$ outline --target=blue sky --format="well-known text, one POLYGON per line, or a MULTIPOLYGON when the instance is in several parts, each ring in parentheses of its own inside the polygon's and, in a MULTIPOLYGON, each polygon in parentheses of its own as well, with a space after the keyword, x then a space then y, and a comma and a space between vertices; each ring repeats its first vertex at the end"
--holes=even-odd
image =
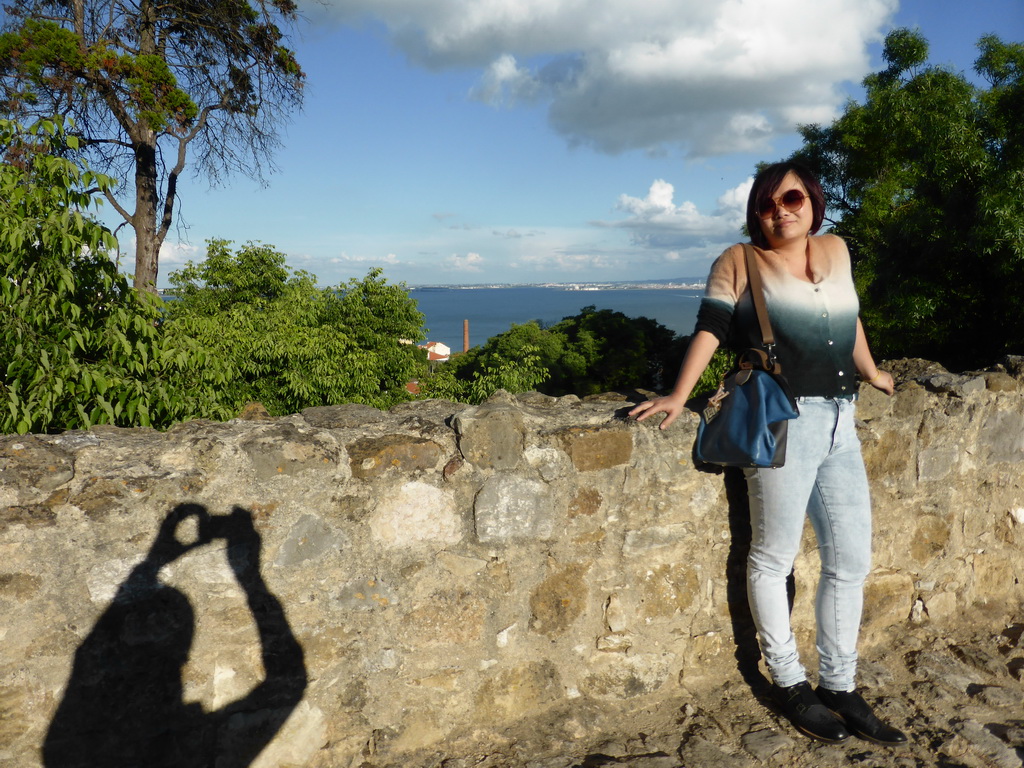
MULTIPOLYGON (((739 236, 743 205, 755 162, 781 158, 797 147, 796 123, 829 121, 858 90, 863 76, 880 67, 880 41, 894 25, 920 29, 931 45, 931 61, 969 72, 980 35, 993 32, 1010 41, 1024 38, 1024 0, 987 0, 971 3, 946 0, 798 0, 772 4, 754 0, 497 0, 327 0, 326 5, 302 3, 305 20, 292 32, 291 43, 308 76, 305 106, 285 129, 266 188, 238 175, 212 190, 203 179, 190 178, 181 186, 180 226, 169 235, 161 257, 160 284, 187 259, 200 260, 208 237, 269 243, 287 254, 290 266, 314 272, 323 285, 335 285, 379 265, 388 279, 413 285, 447 283, 525 283, 630 280, 704 276, 713 258, 739 236)), ((134 249, 121 229, 126 257, 134 249)))

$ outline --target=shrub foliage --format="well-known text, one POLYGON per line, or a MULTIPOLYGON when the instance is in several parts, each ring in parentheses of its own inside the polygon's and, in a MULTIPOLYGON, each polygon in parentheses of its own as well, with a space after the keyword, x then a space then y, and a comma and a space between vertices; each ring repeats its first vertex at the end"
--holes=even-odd
POLYGON ((928 46, 921 34, 900 28, 887 35, 883 55, 888 67, 866 78, 864 103, 850 102, 841 116, 829 126, 810 125, 803 128, 804 146, 793 155, 816 171, 823 184, 836 233, 845 237, 851 249, 865 322, 877 352, 888 357, 924 357, 957 367, 991 364, 1000 354, 1024 352, 1024 316, 1021 312, 1020 287, 1024 280, 1024 108, 1024 45, 983 36, 975 69, 989 87, 979 87, 964 74, 927 63, 928 46))
POLYGON ((379 269, 372 269, 364 279, 353 279, 338 289, 318 287, 315 277, 303 271, 292 271, 285 263, 285 256, 271 246, 251 241, 234 251, 226 240, 210 240, 206 259, 198 264, 191 263, 170 275, 175 300, 169 301, 166 326, 181 335, 193 337, 231 365, 236 375, 226 386, 225 398, 237 407, 249 401, 259 401, 274 415, 292 413, 311 406, 355 402, 385 408, 410 397, 405 386, 421 369, 425 355, 412 343, 422 339, 422 316, 404 286, 387 284, 379 269))
POLYGON ((477 403, 499 388, 514 392, 536 389, 550 395, 576 394, 582 396, 610 391, 643 388, 658 390, 671 385, 687 342, 669 329, 646 317, 631 318, 620 312, 589 306, 545 329, 537 322, 512 325, 509 330, 490 339, 482 346, 454 358, 422 386, 424 393, 477 403))
POLYGON ((116 246, 111 233, 90 216, 98 197, 113 182, 61 156, 77 147, 77 138, 66 133, 62 120, 40 121, 28 129, 13 121, 0 121, 0 282, 0 432, 42 432, 104 424, 162 427, 196 415, 216 418, 228 415, 216 391, 230 376, 218 360, 190 340, 163 332, 158 326, 161 302, 153 296, 137 294, 119 272, 110 254, 116 246))

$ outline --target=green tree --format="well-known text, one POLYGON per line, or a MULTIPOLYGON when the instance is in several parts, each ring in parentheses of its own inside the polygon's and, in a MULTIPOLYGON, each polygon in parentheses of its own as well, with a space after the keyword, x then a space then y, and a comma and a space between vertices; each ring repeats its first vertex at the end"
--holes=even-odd
POLYGON ((445 399, 474 404, 481 403, 500 389, 515 394, 533 390, 549 378, 550 372, 544 368, 537 348, 527 344, 519 349, 515 357, 507 358, 500 352, 493 353, 470 369, 459 371, 457 362, 462 356, 458 357, 454 366, 450 363, 420 382, 422 397, 445 399))
POLYGON ((163 427, 191 417, 221 418, 230 415, 219 399, 218 389, 230 376, 215 358, 189 340, 166 333, 158 327, 160 300, 132 290, 106 251, 114 245, 111 233, 90 217, 100 194, 112 181, 58 155, 77 149, 78 138, 66 135, 61 121, 44 121, 26 130, 13 121, 0 120, 0 150, 4 158, 0 171, 0 432, 42 432, 107 424, 163 427))
POLYGON ((109 184, 102 192, 136 234, 135 288, 155 291, 159 250, 173 222, 179 177, 191 152, 198 172, 216 184, 226 172, 240 171, 259 179, 277 140, 277 125, 301 104, 303 75, 277 24, 296 19, 295 0, 213 0, 201 4, 185 0, 9 0, 3 5, 9 20, 0 39, 0 84, 5 112, 21 120, 59 114, 74 117, 81 142, 69 151, 87 156, 98 169, 119 178, 125 191, 120 199, 109 184))
POLYGON ((883 356, 921 356, 959 367, 990 364, 1001 354, 1024 350, 1024 315, 1020 310, 1019 287, 1024 279, 1024 175, 1024 45, 1004 42, 993 36, 981 38, 975 70, 991 87, 978 88, 963 75, 927 63, 928 44, 920 34, 903 29, 888 34, 883 53, 887 68, 866 78, 864 103, 851 102, 832 125, 803 127, 804 145, 793 157, 809 166, 822 180, 835 229, 850 244, 865 322, 876 348, 883 356))
POLYGON ((566 318, 546 329, 537 323, 513 324, 508 331, 491 338, 483 346, 453 358, 440 372, 440 384, 428 379, 424 386, 424 392, 435 393, 441 385, 457 399, 466 399, 465 388, 474 385, 478 392, 503 388, 516 393, 534 388, 551 395, 577 394, 581 396, 638 387, 659 389, 672 383, 687 341, 650 318, 630 318, 620 312, 587 306, 577 315, 566 318), (453 380, 464 385, 461 393, 453 380))
POLYGON ((575 358, 566 358, 572 365, 565 365, 565 378, 556 384, 566 391, 581 395, 640 387, 659 391, 673 382, 686 342, 669 329, 652 319, 645 317, 631 318, 620 312, 587 306, 578 315, 566 318, 550 328, 551 332, 564 335, 568 346, 575 354, 575 358))
POLYGON ((339 289, 319 288, 313 275, 287 268, 284 255, 270 246, 251 242, 232 252, 229 241, 210 240, 206 260, 198 264, 191 263, 170 275, 175 300, 168 302, 166 326, 179 334, 193 337, 231 364, 238 374, 228 386, 225 396, 237 407, 249 401, 259 401, 274 415, 293 413, 310 406, 357 402, 385 408, 410 397, 405 385, 424 367, 423 353, 412 343, 422 339, 422 316, 404 286, 389 285, 376 268, 361 280, 353 279, 339 289))
POLYGON ((479 401, 498 389, 516 393, 532 390, 551 378, 552 372, 564 354, 565 338, 541 328, 536 321, 520 324, 511 324, 509 330, 490 338, 483 346, 474 348, 463 354, 455 355, 434 374, 421 382, 421 390, 425 395, 469 402, 479 401))

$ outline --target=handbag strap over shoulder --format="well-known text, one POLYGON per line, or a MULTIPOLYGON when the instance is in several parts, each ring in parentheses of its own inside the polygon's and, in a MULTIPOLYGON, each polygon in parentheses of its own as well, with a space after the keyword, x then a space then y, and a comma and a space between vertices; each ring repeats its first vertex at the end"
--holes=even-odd
MULTIPOLYGON (((762 342, 767 352, 767 357, 771 368, 776 368, 778 365, 775 359, 774 350, 775 341, 767 310, 762 281, 756 261, 756 253, 752 245, 744 242, 743 246, 747 268, 748 282, 762 337, 762 342)), ((765 369, 770 367, 766 364, 765 369)))

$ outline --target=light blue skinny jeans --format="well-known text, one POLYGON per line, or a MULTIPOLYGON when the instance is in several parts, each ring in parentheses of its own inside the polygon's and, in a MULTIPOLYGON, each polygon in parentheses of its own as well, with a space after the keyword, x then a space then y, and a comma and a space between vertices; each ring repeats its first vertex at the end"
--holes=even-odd
POLYGON ((871 564, 871 513, 869 489, 854 418, 854 401, 843 399, 808 397, 798 399, 800 415, 789 423, 785 466, 777 469, 745 469, 750 505, 752 538, 747 570, 748 596, 763 656, 776 685, 790 686, 807 679, 791 628, 787 583, 800 547, 805 516, 810 519, 817 540, 821 566, 815 606, 817 628, 816 643, 819 660, 819 685, 838 692, 854 690, 857 659, 857 645, 863 602, 863 586, 871 564))

